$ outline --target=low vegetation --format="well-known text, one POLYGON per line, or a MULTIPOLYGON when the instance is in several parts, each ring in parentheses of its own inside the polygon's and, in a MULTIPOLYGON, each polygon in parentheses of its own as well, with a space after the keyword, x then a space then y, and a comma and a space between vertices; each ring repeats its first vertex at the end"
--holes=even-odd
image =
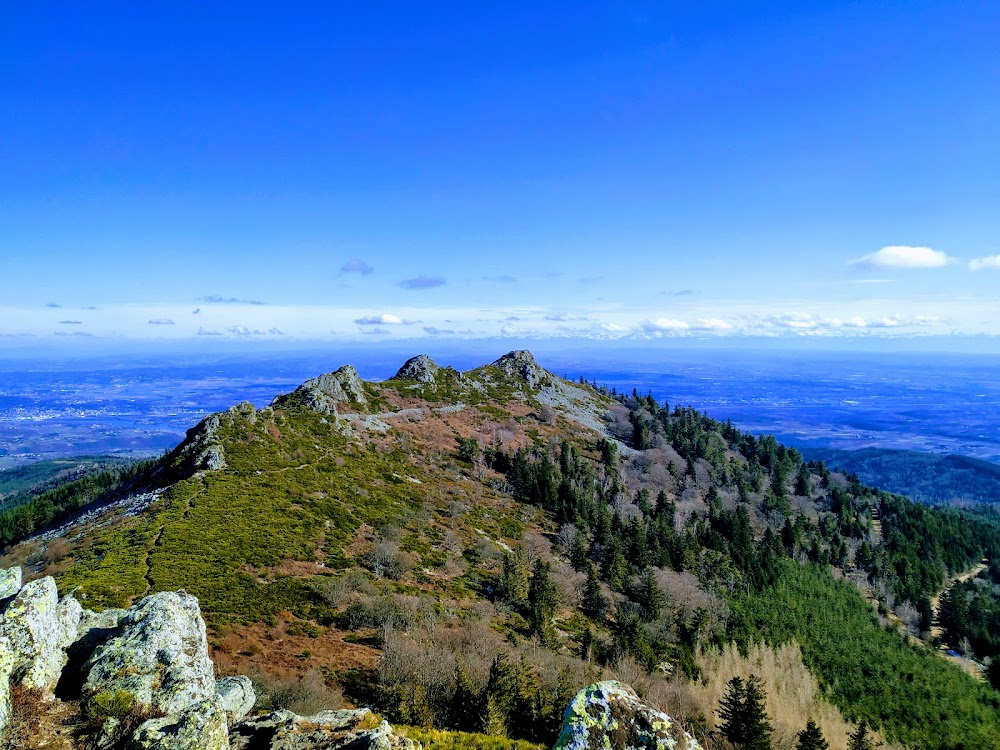
MULTIPOLYGON (((547 377, 561 392, 531 389, 495 365, 464 376, 449 372, 438 382, 393 381, 363 385, 369 411, 379 416, 361 425, 363 406, 352 401, 350 416, 315 412, 298 396, 259 411, 239 406, 219 416, 210 438, 224 455, 224 469, 189 471, 191 451, 168 455, 160 470, 179 475, 144 514, 92 529, 69 551, 73 561, 58 581, 92 607, 120 606, 151 590, 183 588, 200 598, 222 667, 260 670, 255 677, 264 707, 293 706, 302 713, 324 701, 369 704, 431 747, 527 748, 553 744, 566 703, 581 686, 601 678, 620 677, 713 747, 724 744, 726 691, 743 702, 752 683, 771 727, 761 745, 848 748, 861 730, 886 743, 967 749, 1000 747, 1000 694, 947 662, 916 636, 928 632, 934 618, 932 602, 950 576, 996 554, 1000 528, 990 517, 924 507, 812 462, 768 436, 754 437, 696 411, 547 377), (590 433, 565 415, 589 409, 603 419, 607 433, 590 433), (489 380, 481 389, 469 383, 472 376, 489 380)), ((970 604, 977 593, 963 587, 963 600, 970 604)))

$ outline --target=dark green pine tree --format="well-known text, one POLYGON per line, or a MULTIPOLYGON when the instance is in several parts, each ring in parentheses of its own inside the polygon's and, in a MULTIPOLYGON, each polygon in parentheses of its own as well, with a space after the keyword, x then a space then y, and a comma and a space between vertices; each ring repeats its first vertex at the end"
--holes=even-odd
POLYGON ((948 644, 954 647, 960 642, 966 631, 969 618, 969 604, 965 589, 961 583, 954 583, 941 598, 938 614, 938 622, 944 632, 945 639, 948 644))
POLYGON ((772 730, 765 708, 765 698, 760 679, 752 675, 745 683, 740 677, 734 677, 728 684, 726 694, 722 701, 719 713, 722 723, 721 732, 737 750, 770 750, 771 745, 770 740, 772 730))
POLYGON ((866 722, 861 721, 854 733, 849 737, 848 750, 874 750, 873 742, 868 735, 868 728, 866 722))
POLYGON ((532 632, 539 635, 545 645, 550 646, 554 645, 556 641, 552 620, 558 605, 558 588, 549 575, 550 565, 538 558, 535 563, 528 593, 529 617, 532 632))
POLYGON ((512 552, 508 552, 504 554, 498 592, 501 598, 516 607, 522 607, 528 603, 529 584, 527 559, 522 550, 518 549, 512 552))
POLYGON ((660 616, 666 603, 666 597, 658 582, 652 569, 647 567, 639 577, 634 593, 633 598, 640 607, 642 619, 646 622, 652 622, 660 616))
POLYGON ((625 582, 627 574, 627 562, 623 554, 621 540, 616 537, 613 538, 610 546, 606 554, 604 566, 604 577, 609 586, 615 591, 621 591, 625 582))
POLYGON ((986 676, 990 684, 995 690, 1000 691, 1000 654, 999 656, 994 657, 986 671, 986 676))
POLYGON ((463 665, 459 664, 456 668, 455 679, 456 687, 449 708, 450 726, 460 731, 471 732, 478 732, 482 730, 483 724, 483 708, 480 694, 474 688, 471 680, 463 665))
POLYGON ((588 565, 588 554, 587 541, 584 534, 578 529, 571 542, 569 553, 570 562, 574 570, 578 572, 584 572, 588 565))
POLYGON ((720 730, 724 737, 734 744, 742 738, 745 724, 744 711, 746 699, 746 689, 744 681, 737 676, 728 681, 726 692, 721 701, 718 713, 721 720, 720 730))
POLYGON ((595 619, 601 619, 605 614, 607 607, 607 602, 602 592, 600 582, 595 568, 593 564, 588 564, 587 571, 587 578, 581 599, 581 608, 585 614, 595 619))
POLYGON ((809 720, 805 729, 799 732, 797 741, 796 750, 829 750, 829 744, 823 736, 819 728, 814 721, 809 720))
POLYGON ((811 493, 811 475, 807 465, 803 463, 800 465, 796 480, 795 494, 808 497, 811 493))

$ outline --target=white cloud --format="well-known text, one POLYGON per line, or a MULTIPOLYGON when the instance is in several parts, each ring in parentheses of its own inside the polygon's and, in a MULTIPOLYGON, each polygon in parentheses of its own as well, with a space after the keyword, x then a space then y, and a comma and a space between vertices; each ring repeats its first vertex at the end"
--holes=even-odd
POLYGON ((0 334, 32 335, 52 341, 52 331, 82 330, 104 339, 161 339, 178 340, 211 337, 245 342, 286 341, 400 339, 449 336, 486 339, 499 336, 532 339, 666 339, 689 336, 762 336, 775 337, 828 336, 833 338, 929 336, 957 331, 964 334, 1000 336, 1000 299, 994 296, 957 295, 925 296, 914 299, 892 297, 853 299, 800 298, 757 300, 714 299, 666 309, 658 306, 604 304, 597 302, 566 308, 479 305, 464 307, 413 306, 369 307, 286 305, 204 305, 195 316, 189 303, 137 305, 107 304, 87 313, 85 322, 58 324, 59 320, 84 320, 37 305, 24 308, 0 307, 0 334), (148 323, 160 320, 173 320, 175 325, 148 323))
POLYGON ((545 320, 550 321, 564 322, 577 321, 584 321, 588 320, 587 316, 567 313, 560 313, 558 314, 549 314, 544 317, 545 320))
POLYGON ((914 269, 937 268, 946 266, 955 260, 944 252, 921 246, 886 246, 873 253, 851 261, 851 265, 867 268, 894 269, 914 269))
POLYGON ((1000 254, 974 259, 968 264, 971 271, 992 270, 1000 270, 1000 254))
POLYGON ((734 327, 729 323, 721 319, 712 318, 710 319, 699 319, 694 327, 696 330, 709 331, 713 330, 718 331, 730 330, 734 327))
POLYGON ((901 325, 901 321, 897 318, 893 316, 882 316, 868 322, 868 328, 894 328, 901 325))
POLYGON ((405 320, 397 315, 384 313, 378 315, 361 317, 354 319, 354 323, 358 325, 411 325, 415 321, 405 320))
POLYGON ((765 323, 772 326, 798 330, 806 330, 815 328, 819 325, 819 321, 813 316, 808 314, 794 313, 770 316, 766 319, 765 323))
POLYGON ((641 325, 642 329, 647 333, 659 333, 685 331, 690 328, 689 324, 684 321, 674 319, 662 318, 643 321, 641 325))

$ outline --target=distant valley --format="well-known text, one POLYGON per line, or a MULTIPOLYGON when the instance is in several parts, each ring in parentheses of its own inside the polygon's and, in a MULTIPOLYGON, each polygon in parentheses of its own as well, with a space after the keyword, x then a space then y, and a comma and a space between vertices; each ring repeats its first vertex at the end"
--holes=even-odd
POLYGON ((807 458, 823 461, 829 465, 857 475, 863 483, 889 491, 902 494, 919 501, 934 504, 1000 503, 1000 465, 979 459, 952 454, 934 454, 911 451, 871 448, 854 450, 820 449, 804 450, 807 458))

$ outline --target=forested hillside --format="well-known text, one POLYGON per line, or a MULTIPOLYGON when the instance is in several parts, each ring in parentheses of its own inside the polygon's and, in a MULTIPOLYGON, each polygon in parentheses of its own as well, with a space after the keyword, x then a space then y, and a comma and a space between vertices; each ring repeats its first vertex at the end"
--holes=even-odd
MULTIPOLYGON (((944 659, 928 642, 936 614, 932 603, 951 575, 997 557, 1000 527, 988 517, 919 505, 828 469, 769 438, 751 435, 690 409, 558 378, 540 368, 527 352, 516 352, 466 374, 415 357, 390 381, 366 384, 349 367, 318 378, 262 410, 243 404, 202 422, 178 448, 159 462, 85 497, 105 501, 140 484, 163 486, 156 501, 136 517, 100 517, 73 531, 61 557, 45 553, 46 540, 27 541, 9 548, 6 562, 35 558, 90 607, 121 606, 152 590, 183 589, 198 596, 210 627, 214 659, 224 670, 255 674, 260 693, 282 706, 320 694, 376 706, 397 724, 492 735, 551 745, 567 696, 601 675, 616 675, 719 748, 730 728, 720 707, 727 688, 759 683, 774 748, 792 747, 810 719, 836 749, 869 726, 888 742, 907 747, 992 748, 1000 746, 1000 694, 944 659)), ((993 604, 971 592, 958 598, 985 614, 961 622, 989 634, 993 604)), ((980 656, 996 653, 990 637, 961 630, 980 656)))

